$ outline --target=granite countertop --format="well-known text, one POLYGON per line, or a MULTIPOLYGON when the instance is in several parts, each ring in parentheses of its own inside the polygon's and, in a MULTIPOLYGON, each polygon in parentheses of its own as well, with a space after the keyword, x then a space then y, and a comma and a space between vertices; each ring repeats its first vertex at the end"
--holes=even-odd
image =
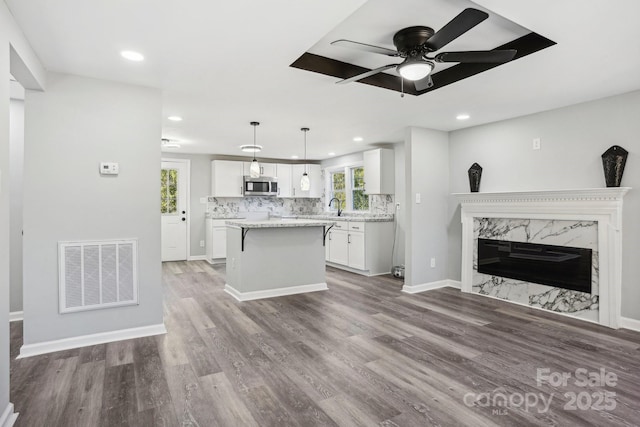
POLYGON ((373 222, 389 222, 394 220, 393 214, 365 215, 347 215, 338 217, 337 215, 333 214, 320 214, 318 215, 298 215, 298 218, 302 218, 318 220, 345 221, 373 222))
POLYGON ((230 226, 246 228, 281 228, 304 227, 329 226, 334 225, 336 221, 334 221, 303 219, 285 219, 281 220, 263 220, 259 221, 241 220, 227 220, 225 225, 230 226))
POLYGON ((244 219, 245 217, 238 216, 232 215, 213 215, 208 213, 204 215, 206 219, 221 220, 241 219, 244 219))

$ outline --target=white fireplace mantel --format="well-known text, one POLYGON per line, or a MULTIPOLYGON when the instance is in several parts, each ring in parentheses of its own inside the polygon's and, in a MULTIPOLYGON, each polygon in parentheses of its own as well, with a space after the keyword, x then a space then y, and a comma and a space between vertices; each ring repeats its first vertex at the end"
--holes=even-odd
POLYGON ((622 219, 623 197, 630 190, 629 186, 610 188, 535 191, 476 193, 457 193, 453 194, 461 204, 462 240, 462 292, 472 292, 474 236, 474 218, 507 218, 530 219, 598 221, 599 277, 600 284, 599 307, 599 324, 618 329, 621 315, 622 219))

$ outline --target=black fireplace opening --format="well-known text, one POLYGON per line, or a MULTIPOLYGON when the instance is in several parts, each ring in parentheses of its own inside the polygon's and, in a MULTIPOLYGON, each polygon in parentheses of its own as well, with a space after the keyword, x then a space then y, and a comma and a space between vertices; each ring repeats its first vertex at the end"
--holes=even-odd
POLYGON ((588 293, 591 293, 592 277, 592 249, 499 240, 478 238, 478 272, 486 274, 520 280, 588 293))

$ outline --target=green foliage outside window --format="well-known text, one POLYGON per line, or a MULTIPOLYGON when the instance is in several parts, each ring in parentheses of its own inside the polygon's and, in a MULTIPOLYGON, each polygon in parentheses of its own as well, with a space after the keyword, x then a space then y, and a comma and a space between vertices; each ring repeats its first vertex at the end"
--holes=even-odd
POLYGON ((340 201, 339 205, 335 200, 330 208, 337 211, 339 206, 341 210, 346 208, 346 195, 345 176, 344 172, 337 173, 331 173, 332 187, 331 198, 335 197, 340 201))
POLYGON ((365 211, 369 209, 369 200, 368 195, 365 194, 364 169, 363 167, 351 168, 352 182, 352 188, 353 210, 363 210, 365 211))
POLYGON ((177 211, 177 201, 178 193, 177 189, 178 169, 161 169, 161 214, 175 214, 177 211))

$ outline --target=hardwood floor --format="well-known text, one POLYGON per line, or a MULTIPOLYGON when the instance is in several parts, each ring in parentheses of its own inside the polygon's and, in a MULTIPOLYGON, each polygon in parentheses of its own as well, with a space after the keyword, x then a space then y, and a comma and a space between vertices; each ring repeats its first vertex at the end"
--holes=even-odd
MULTIPOLYGON (((168 334, 60 352, 11 361, 11 399, 20 415, 17 426, 374 426, 454 426, 597 425, 628 426, 640 424, 640 333, 606 328, 446 288, 413 295, 401 293, 401 282, 389 276, 368 278, 329 268, 327 272, 329 291, 240 303, 224 292, 224 266, 213 267, 204 262, 180 262, 163 264, 164 310, 168 334), (615 385, 582 387, 575 371, 580 367, 591 373, 610 372, 618 376, 615 385), (537 383, 536 376, 541 367, 551 374, 571 373, 566 384, 537 383), (509 406, 499 406, 503 395, 509 406)), ((14 358, 22 342, 20 322, 11 324, 11 353, 14 358)))

